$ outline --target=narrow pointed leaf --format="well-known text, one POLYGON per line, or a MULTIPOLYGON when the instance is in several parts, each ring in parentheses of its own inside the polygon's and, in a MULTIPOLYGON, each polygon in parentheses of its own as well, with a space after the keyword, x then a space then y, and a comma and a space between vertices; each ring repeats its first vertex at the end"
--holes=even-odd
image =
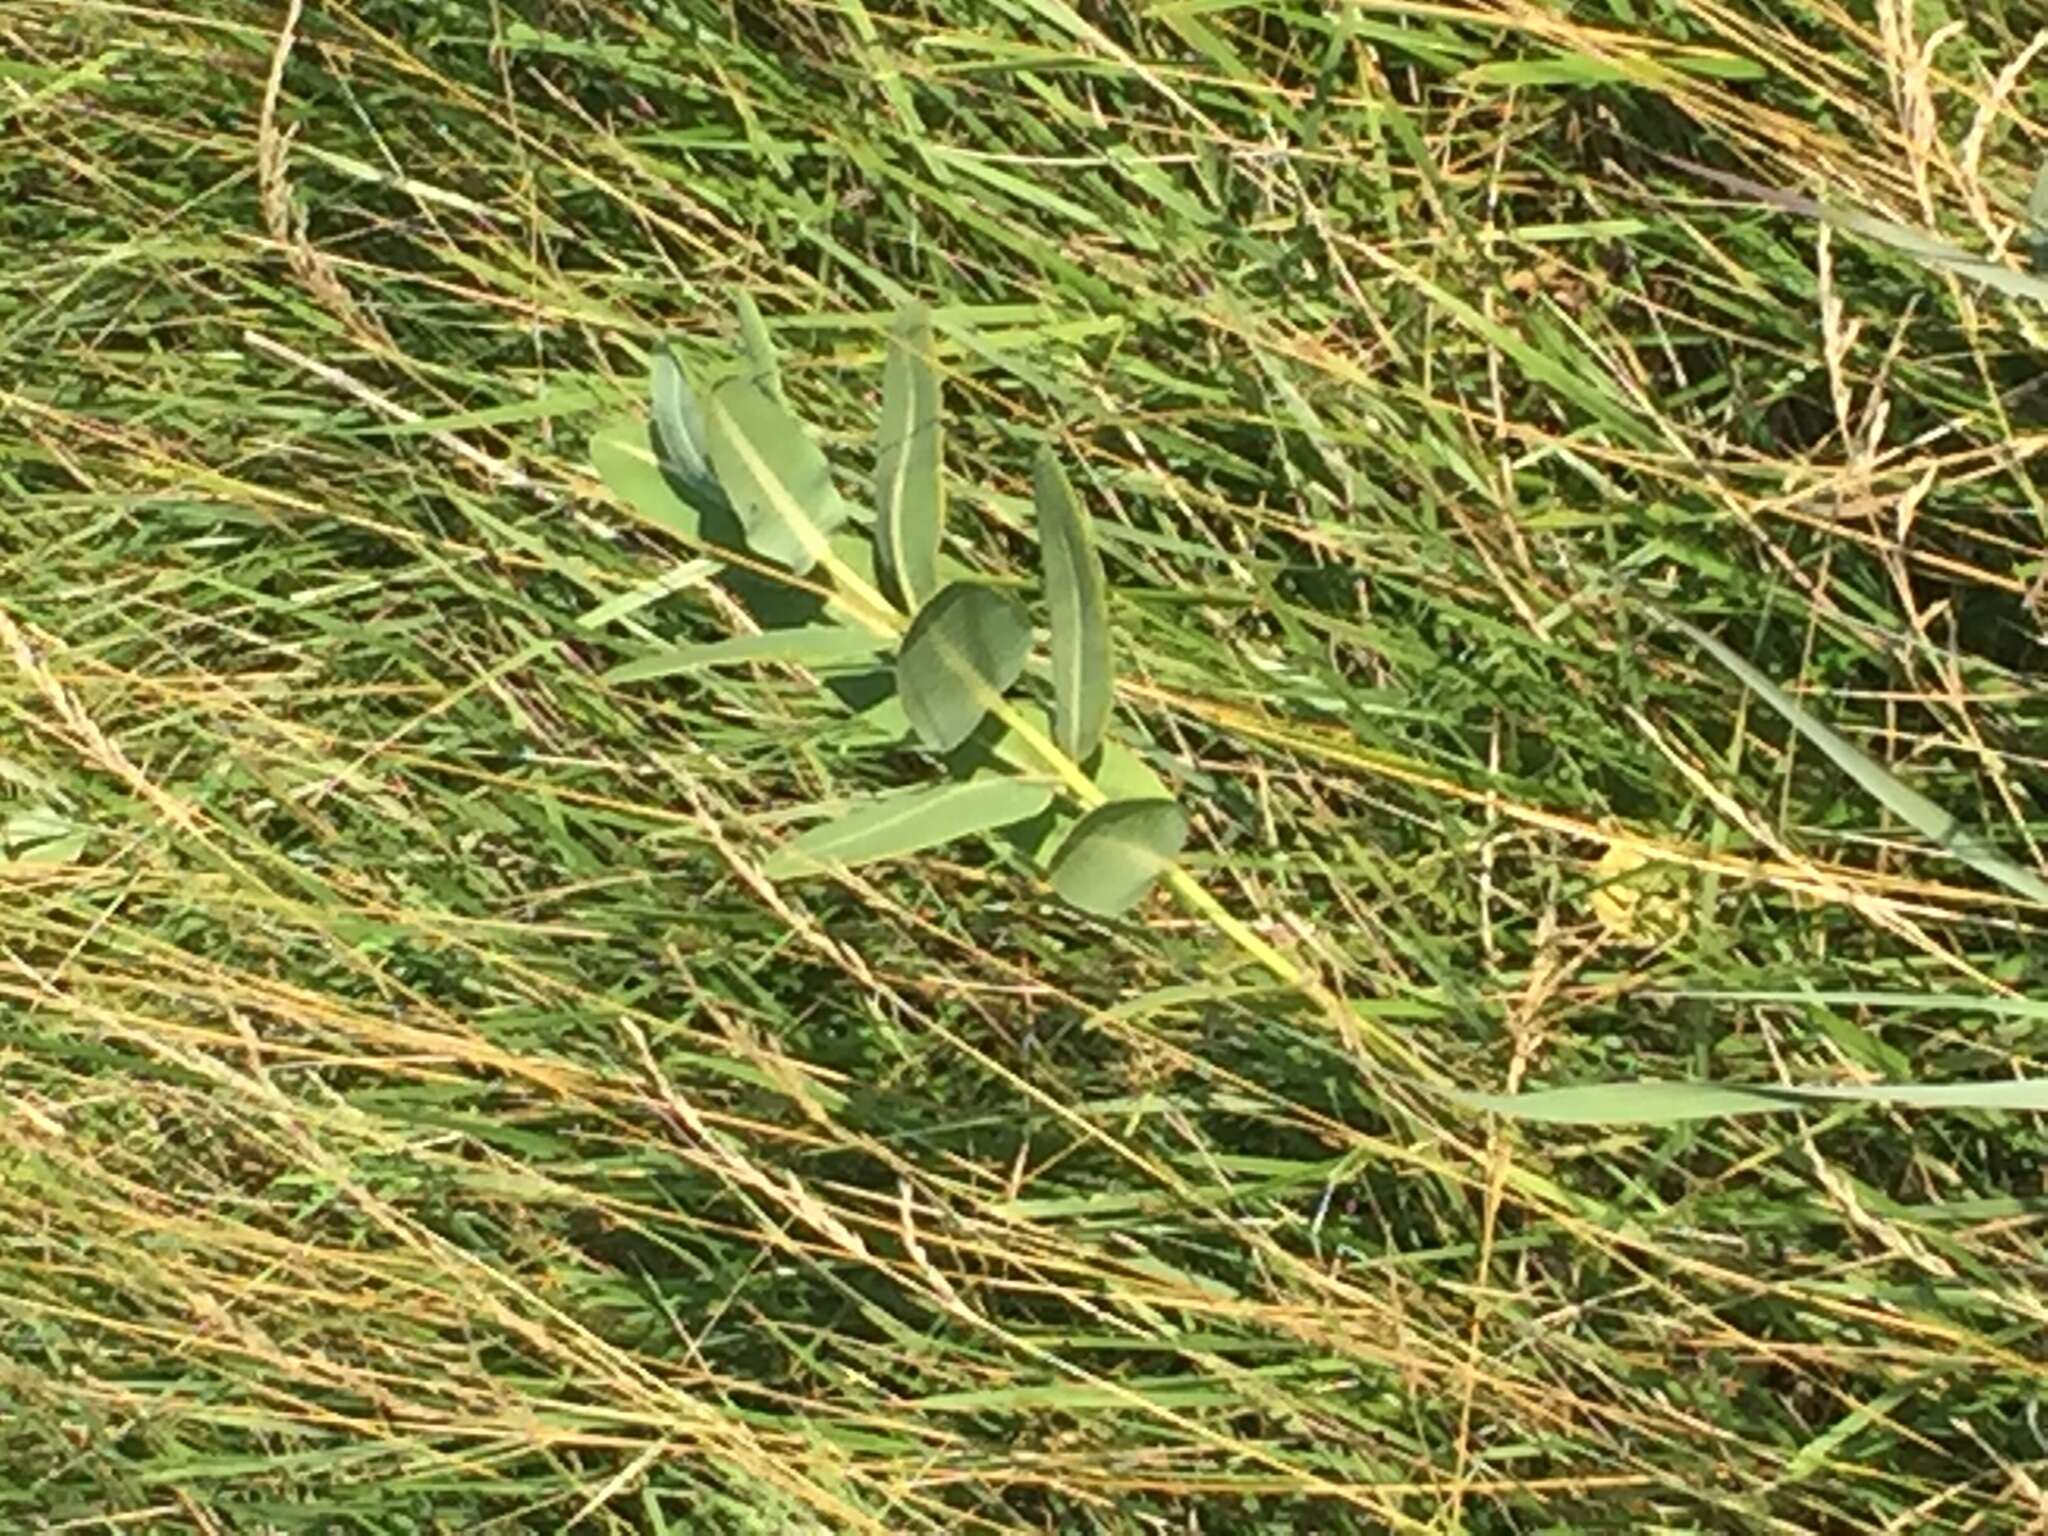
POLYGON ((709 461, 705 428, 701 408, 681 361, 667 346, 657 348, 651 370, 652 444, 662 470, 680 498, 713 519, 714 527, 729 527, 733 513, 709 461))
POLYGON ((889 335, 878 442, 875 540, 886 591, 905 613, 913 613, 937 587, 937 565, 944 514, 941 454, 941 394, 939 376, 932 362, 933 336, 928 310, 921 304, 911 304, 900 311, 889 335))
POLYGON ((751 662, 774 662, 822 667, 865 659, 885 647, 885 638, 861 630, 831 626, 805 626, 673 648, 621 664, 605 673, 602 681, 613 684, 640 682, 707 668, 751 662))
POLYGON ((1899 1108, 2048 1110, 2048 1079, 2004 1080, 1971 1083, 1801 1087, 1768 1085, 1730 1085, 1707 1082, 1655 1081, 1575 1086, 1502 1095, 1446 1090, 1446 1096, 1467 1107, 1542 1123, 1593 1125, 1659 1125, 1842 1104, 1864 1104, 1899 1108))
POLYGON ((808 874, 833 866, 850 867, 904 856, 1035 816, 1051 802, 1052 790, 1043 783, 1012 779, 988 779, 918 788, 864 803, 831 821, 815 826, 779 849, 764 863, 764 872, 773 880, 808 874))
POLYGON ((904 639, 897 663, 898 686, 906 713, 919 736, 936 751, 951 751, 965 740, 1020 674, 1031 645, 1029 618, 1015 600, 992 589, 967 582, 955 582, 923 606, 904 639))
POLYGON ((1983 836, 1891 773, 1803 707, 1754 666, 1715 637, 1667 613, 1665 620, 1701 646, 1870 794, 1933 843, 1991 879, 2036 902, 2048 905, 2048 881, 1998 852, 1983 836))
POLYGON ((654 444, 669 471, 686 479, 713 482, 713 472, 709 460, 702 412, 681 361, 669 347, 663 346, 655 351, 651 371, 651 391, 654 444))
MULTIPOLYGON (((638 516, 694 544, 709 543, 704 524, 711 507, 682 493, 685 487, 678 478, 664 473, 646 423, 633 418, 602 426, 591 438, 589 451, 592 465, 608 488, 638 516)), ((715 485, 706 494, 716 494, 715 485)))
POLYGON ((749 547, 757 554, 785 565, 802 575, 829 549, 829 534, 846 521, 847 509, 832 483, 828 463, 799 421, 786 407, 745 378, 734 378, 714 389, 706 406, 705 427, 711 463, 744 528, 749 547))
POLYGON ((1172 800, 1132 800, 1111 802, 1093 810, 1077 824, 1054 856, 1049 878, 1055 890, 1072 905, 1095 915, 1113 918, 1137 904, 1155 879, 1172 865, 1184 844, 1188 829, 1186 814, 1172 800))
POLYGON ((1050 615, 1055 739, 1062 750, 1079 762, 1090 757, 1102 740, 1112 706, 1113 672, 1104 570, 1093 537, 1092 522, 1051 450, 1042 448, 1035 465, 1034 490, 1050 615))
POLYGON ((778 357, 766 322, 750 293, 743 288, 735 291, 735 303, 740 329, 740 352, 746 378, 778 404, 786 405, 778 357))

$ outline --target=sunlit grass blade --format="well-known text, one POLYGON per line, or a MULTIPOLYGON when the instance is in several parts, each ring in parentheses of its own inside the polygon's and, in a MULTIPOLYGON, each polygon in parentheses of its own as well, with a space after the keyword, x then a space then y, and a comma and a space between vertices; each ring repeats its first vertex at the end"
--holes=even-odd
POLYGON ((0 73, 0 672, 9 682, 0 763, 0 1297, 0 1530, 578 1531, 979 1536, 983 1532, 1748 1530, 2013 1536, 2038 1512, 2044 1112, 1983 1107, 2048 1076, 2048 911, 1937 852, 1701 648, 1608 593, 1631 571, 1825 723, 2042 876, 2045 316, 1966 275, 2048 249, 2039 4, 1483 3, 681 4, 5 5, 0 73), (957 578, 1012 594, 1047 629, 1031 456, 1058 440, 1109 569, 1118 688, 1093 760, 1062 754, 1046 647, 955 751, 929 750, 894 685, 904 615, 876 573, 874 462, 892 309, 930 305, 953 516, 924 605, 957 578), (712 454, 711 394, 730 378, 809 427, 848 513, 804 579, 752 553, 712 454), (1036 877, 1095 804, 1175 797, 1203 830, 1119 921, 1089 918, 1036 877), (853 868, 808 856, 892 790, 986 781, 1001 804, 968 817, 913 799, 855 860, 1036 806, 1024 819, 853 868), (1866 236, 1655 165, 1667 149, 1913 226, 1866 236), (1515 1124, 1430 1091, 1491 1088, 1585 1124, 1515 1124), (1747 828, 1714 815, 1716 777, 1773 789, 1747 828), (1784 1082, 1909 1089, 1870 1107, 1778 1092, 1784 1082), (1868 635, 1919 635, 1906 667, 1873 666, 1868 635), (1765 639, 1729 625, 1772 593, 1765 639))
POLYGON ((1920 792, 1907 785, 1811 713, 1739 654, 1711 635, 1674 615, 1664 614, 1665 620, 1709 653, 1874 798, 1929 841, 1991 879, 2034 902, 2048 906, 2048 881, 1998 852, 1979 834, 1920 792))
POLYGON ((1055 738, 1062 750, 1077 761, 1087 761, 1099 746, 1110 717, 1114 686, 1112 647, 1107 608, 1105 574, 1093 535, 1092 522, 1051 448, 1041 448, 1034 467, 1034 495, 1050 620, 1055 738))
POLYGON ((762 866, 772 880, 821 872, 834 866, 851 867, 894 859, 1010 825, 1038 814, 1051 802, 1052 790, 1044 783, 1007 778, 949 782, 904 791, 856 806, 812 828, 776 850, 762 866))
POLYGON ((1449 1091, 1444 1096, 1467 1107, 1534 1122, 1583 1125, 1665 1125, 1839 1105, 1865 1105, 1906 1109, 2048 1111, 2048 1079, 1930 1085, 1922 1084, 1811 1087, 1726 1085, 1707 1082, 1648 1081, 1538 1089, 1510 1095, 1449 1091))
POLYGON ((879 567, 887 592, 904 612, 912 614, 937 587, 937 565, 944 518, 942 463, 941 382, 932 358, 933 333, 928 309, 913 302, 898 313, 888 337, 876 467, 877 520, 874 529, 879 567))
POLYGON ((697 670, 743 663, 768 662, 823 667, 857 661, 876 655, 887 643, 884 638, 854 627, 808 626, 733 637, 718 641, 678 647, 621 664, 604 673, 604 682, 615 684, 642 682, 697 670))

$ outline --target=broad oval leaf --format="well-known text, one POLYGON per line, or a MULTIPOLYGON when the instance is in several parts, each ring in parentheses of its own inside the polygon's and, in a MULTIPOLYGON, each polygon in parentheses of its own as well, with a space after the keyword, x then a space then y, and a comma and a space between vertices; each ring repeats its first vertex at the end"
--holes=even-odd
POLYGON ((886 646, 885 638, 868 632, 836 626, 807 626, 728 638, 719 641, 676 647, 632 660, 606 671, 602 680, 611 684, 641 682, 707 668, 751 662, 774 662, 822 667, 868 658, 886 646))
POLYGON ((828 463, 794 414, 748 378, 733 378, 712 390, 704 416, 711 464, 744 529, 750 550, 804 575, 828 549, 830 533, 845 522, 849 511, 833 486, 828 463))
POLYGON ((903 641, 897 664, 898 686, 906 714, 920 738, 937 751, 950 751, 961 745, 1022 671, 1031 643, 1030 623, 1021 605, 1003 593, 969 582, 954 582, 929 601, 917 615, 903 641))
POLYGON ((876 549, 886 591, 905 613, 913 613, 937 587, 937 564, 944 516, 940 379, 932 361, 933 333, 928 309, 914 302, 898 312, 888 339, 876 467, 876 549))
POLYGON ((1185 842, 1188 826, 1186 815, 1174 801, 1161 799, 1114 801, 1096 808, 1077 824, 1054 856, 1049 878, 1055 890, 1072 905, 1097 916, 1116 917, 1137 903, 1158 876, 1171 867, 1185 842))
MULTIPOLYGON (((589 454, 593 466, 608 488, 641 518, 694 544, 715 542, 706 531, 705 520, 715 509, 682 494, 685 488, 678 478, 665 474, 645 422, 627 418, 600 428, 590 439, 589 454)), ((721 496, 717 512, 725 512, 721 496)))
POLYGON ((1051 622, 1051 649, 1056 743, 1075 761, 1086 761, 1100 744, 1111 712, 1113 668, 1104 571, 1094 540, 1091 520, 1051 449, 1041 449, 1035 466, 1034 491, 1051 622))
POLYGON ((992 831, 1038 814, 1051 803, 1052 791, 1047 784, 1015 779, 989 779, 917 788, 863 803, 831 821, 813 827, 774 852, 762 867, 771 880, 819 872, 830 867, 850 867, 896 858, 979 833, 992 831))

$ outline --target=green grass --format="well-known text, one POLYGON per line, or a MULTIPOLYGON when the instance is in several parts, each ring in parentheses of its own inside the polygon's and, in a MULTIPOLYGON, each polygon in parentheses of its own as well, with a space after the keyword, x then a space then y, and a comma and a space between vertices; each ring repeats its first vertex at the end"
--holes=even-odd
POLYGON ((229 1532, 2025 1532, 2048 1514, 2046 1139, 2034 1114, 1853 1108, 1659 1128, 1517 1126, 1413 1095, 1386 1075, 1381 1037, 1473 1092, 1663 1077, 1815 1085, 2038 1076, 2048 1014, 2048 911, 1928 843, 1661 613, 1707 633, 2023 871, 2048 835, 2048 540, 2040 303, 1673 165, 1679 156, 2021 267, 2048 116, 2032 6, 1701 4, 1366 5, 414 0, 310 5, 279 65, 280 6, 17 0, 0 13, 0 869, 0 1528, 229 1532), (1357 1009, 1344 1032, 1163 897, 1139 924, 1078 915, 997 843, 783 886, 759 876, 801 805, 929 781, 788 668, 602 682, 648 649, 734 634, 735 600, 685 546, 608 498, 584 454, 593 427, 643 405, 650 348, 722 346, 735 287, 759 300, 795 404, 860 491, 895 305, 933 304, 950 405, 951 559, 1033 597, 1032 455, 1054 442, 1097 517, 1123 671, 1116 727, 1194 813, 1188 866, 1223 903, 1357 1009), (1652 861, 1634 932, 1600 902, 1615 845, 1652 861))

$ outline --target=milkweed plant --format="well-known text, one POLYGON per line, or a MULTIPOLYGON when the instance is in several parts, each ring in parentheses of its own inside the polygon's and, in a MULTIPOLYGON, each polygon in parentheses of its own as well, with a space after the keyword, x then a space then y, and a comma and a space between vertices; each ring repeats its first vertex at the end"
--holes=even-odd
MULTIPOLYGON (((879 738, 912 740, 929 753, 932 780, 851 804, 836 800, 789 816, 810 824, 771 852, 760 867, 771 881, 800 881, 1006 831, 1065 903, 1101 919, 1120 918, 1163 883, 1283 987, 1297 992, 1368 1046, 1409 1087, 1475 1109, 1564 1124, 1667 1123, 1847 1102, 1913 1107, 2048 1109, 2048 1080, 1794 1086, 1680 1082, 1601 1083, 1488 1095, 1449 1083, 1410 1044, 1368 1020, 1209 892, 1181 860, 1190 822, 1158 774, 1115 733, 1116 661, 1107 579, 1089 511, 1051 447, 1039 449, 1031 480, 1048 646, 1034 666, 1034 623, 1019 599, 947 558, 943 388, 932 312, 915 301, 897 311, 888 329, 870 505, 843 498, 828 460, 788 403, 767 325, 745 293, 737 296, 738 346, 718 363, 694 371, 669 344, 654 349, 648 412, 608 424, 592 437, 591 461, 608 488, 635 513, 699 548, 747 558, 750 568, 820 598, 809 621, 636 657, 606 675, 620 685, 742 663, 790 662, 823 678, 886 661, 894 689, 861 712, 879 738)), ((2048 883, 2001 856, 1848 742, 1721 642, 1654 608, 1870 792, 1933 841, 2024 897, 2048 907, 2048 883)))

